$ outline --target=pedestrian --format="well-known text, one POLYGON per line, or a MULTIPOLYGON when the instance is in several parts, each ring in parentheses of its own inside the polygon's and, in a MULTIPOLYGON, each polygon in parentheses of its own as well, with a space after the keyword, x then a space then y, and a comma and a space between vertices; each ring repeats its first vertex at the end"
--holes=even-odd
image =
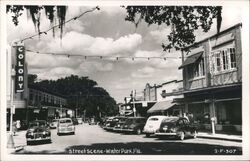
POLYGON ((14 136, 15 136, 17 129, 16 123, 17 122, 13 121, 12 130, 14 136))
POLYGON ((21 126, 20 120, 17 120, 16 123, 17 130, 19 130, 21 126))

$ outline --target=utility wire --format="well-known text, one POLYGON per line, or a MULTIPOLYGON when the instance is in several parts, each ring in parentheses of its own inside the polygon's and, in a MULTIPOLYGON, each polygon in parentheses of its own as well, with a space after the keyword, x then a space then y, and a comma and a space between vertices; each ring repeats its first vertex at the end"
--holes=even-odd
POLYGON ((86 11, 77 16, 70 19, 66 21, 61 24, 59 24, 55 25, 48 29, 44 31, 40 31, 40 32, 31 36, 27 37, 24 38, 13 43, 17 44, 18 42, 22 42, 29 39, 33 39, 33 37, 40 36, 42 34, 43 34, 47 35, 47 31, 48 33, 51 29, 52 30, 57 27, 60 27, 60 25, 64 25, 69 22, 73 20, 75 20, 81 17, 87 13, 92 12, 96 10, 100 10, 100 9, 97 5, 96 7, 86 11))

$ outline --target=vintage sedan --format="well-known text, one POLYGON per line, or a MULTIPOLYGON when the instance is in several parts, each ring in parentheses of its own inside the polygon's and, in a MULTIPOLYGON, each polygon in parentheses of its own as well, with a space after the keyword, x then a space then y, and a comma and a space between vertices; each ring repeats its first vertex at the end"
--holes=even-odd
POLYGON ((155 134, 156 136, 160 138, 167 137, 176 137, 180 139, 180 140, 184 140, 185 137, 191 137, 196 138, 197 134, 197 130, 196 126, 190 123, 188 119, 189 118, 183 117, 169 117, 165 119, 164 119, 161 124, 160 128, 155 134))
POLYGON ((57 130, 57 135, 66 134, 73 134, 74 136, 75 132, 75 127, 72 120, 69 118, 61 118, 60 120, 59 118, 57 130))
POLYGON ((127 118, 127 119, 122 127, 122 132, 127 132, 134 133, 138 134, 138 135, 142 133, 143 129, 144 125, 145 127, 146 122, 146 118, 142 117, 131 117, 127 118))
POLYGON ((51 123, 49 125, 51 129, 55 129, 57 127, 58 123, 58 119, 53 119, 51 123))
POLYGON ((112 131, 117 122, 119 122, 119 120, 125 118, 124 116, 117 116, 113 118, 111 118, 108 120, 107 121, 104 127, 105 130, 112 131))
POLYGON ((83 124, 83 119, 81 118, 76 118, 78 122, 78 124, 83 124))
POLYGON ((155 134, 155 133, 160 127, 162 121, 167 118, 167 116, 161 115, 158 115, 154 116, 150 116, 147 120, 145 127, 144 125, 143 133, 147 134, 146 135, 146 137, 148 137, 153 134, 155 134))
POLYGON ((50 142, 51 140, 51 133, 49 129, 49 127, 46 121, 44 120, 35 120, 37 121, 33 121, 29 123, 29 127, 26 133, 26 141, 28 146, 31 142, 42 141, 46 141, 50 142))
POLYGON ((127 117, 123 117, 125 118, 120 118, 119 120, 115 125, 113 129, 113 131, 117 132, 121 132, 122 130, 122 128, 125 123, 127 119, 127 117))

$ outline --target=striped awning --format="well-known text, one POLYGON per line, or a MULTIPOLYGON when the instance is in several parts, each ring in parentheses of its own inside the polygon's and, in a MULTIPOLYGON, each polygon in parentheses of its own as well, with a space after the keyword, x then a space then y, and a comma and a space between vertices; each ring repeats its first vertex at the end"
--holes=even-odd
POLYGON ((174 101, 172 100, 168 100, 170 101, 164 101, 155 103, 147 112, 148 113, 161 112, 166 110, 174 106, 176 104, 172 102, 174 101))

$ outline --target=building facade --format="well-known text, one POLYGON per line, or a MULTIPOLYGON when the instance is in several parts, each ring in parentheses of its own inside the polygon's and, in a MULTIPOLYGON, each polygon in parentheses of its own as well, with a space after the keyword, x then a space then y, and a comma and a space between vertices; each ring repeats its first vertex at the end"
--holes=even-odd
MULTIPOLYGON (((57 115, 64 117, 68 114, 74 115, 74 111, 66 108, 67 103, 66 99, 58 95, 28 87, 28 65, 26 61, 24 61, 23 68, 23 76, 24 74, 23 80, 24 84, 23 85, 23 92, 19 92, 19 93, 15 91, 16 78, 16 71, 15 71, 17 63, 16 62, 16 52, 17 48, 14 46, 8 46, 6 53, 6 95, 7 101, 6 116, 7 130, 10 126, 11 110, 11 101, 13 98, 13 121, 20 120, 22 124, 24 121, 26 125, 30 120, 39 119, 43 119, 47 120, 50 118, 57 117, 57 115)), ((24 46, 24 44, 17 44, 20 46, 24 46)))
POLYGON ((150 115, 154 115, 158 114, 158 115, 177 116, 182 116, 184 111, 183 108, 184 108, 183 104, 177 102, 176 100, 179 99, 183 98, 183 93, 182 95, 183 87, 183 81, 181 80, 171 80, 173 81, 169 81, 156 86, 156 95, 157 101, 154 106, 147 111, 150 115))
POLYGON ((194 120, 205 125, 205 128, 210 128, 211 120, 216 123, 215 129, 218 131, 232 131, 241 132, 242 118, 242 58, 241 35, 241 24, 237 24, 219 33, 194 44, 188 48, 189 52, 184 56, 185 58, 183 64, 178 68, 183 70, 183 80, 185 112, 193 114, 194 120))
POLYGON ((29 115, 28 113, 29 120, 41 119, 44 120, 50 120, 56 118, 66 117, 70 117, 74 116, 73 114, 73 110, 67 108, 67 99, 62 96, 58 94, 39 89, 38 89, 34 87, 29 87, 28 92, 28 109, 29 115))

